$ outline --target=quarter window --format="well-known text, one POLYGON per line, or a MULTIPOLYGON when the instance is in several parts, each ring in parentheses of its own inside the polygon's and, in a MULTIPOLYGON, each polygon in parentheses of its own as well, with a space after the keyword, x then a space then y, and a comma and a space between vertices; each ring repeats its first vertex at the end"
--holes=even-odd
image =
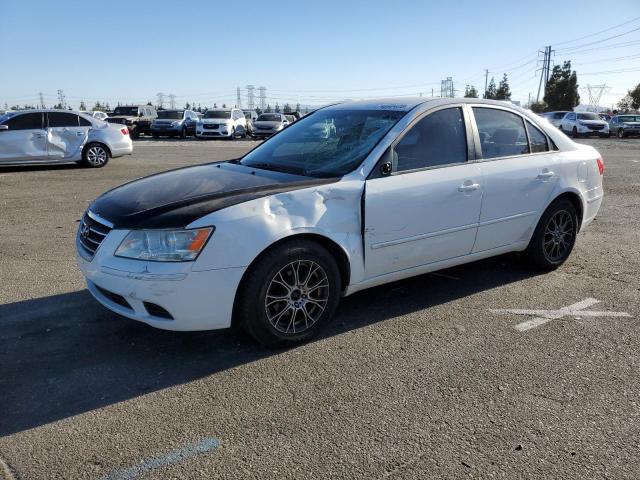
POLYGON ((461 108, 449 108, 434 112, 425 117, 412 127, 394 149, 396 160, 395 171, 403 171, 433 167, 465 162, 467 161, 467 152, 466 131, 461 108))
POLYGON ((7 120, 4 124, 8 126, 9 130, 19 130, 42 129, 42 113, 28 113, 14 116, 7 120))
POLYGON ((497 109, 478 107, 473 107, 474 114, 479 133, 483 158, 487 159, 507 156, 520 155, 529 153, 529 146, 523 120, 520 116, 510 112, 497 109))
POLYGON ((531 147, 531 152, 534 153, 550 151, 549 150, 548 142, 546 137, 542 131, 529 122, 527 120, 527 125, 531 147))
POLYGON ((91 122, 87 119, 82 117, 83 116, 78 116, 80 125, 81 126, 91 127, 92 126, 91 122))
POLYGON ((78 127, 79 123, 78 116, 70 113, 56 112, 48 112, 48 125, 50 128, 61 127, 78 127))

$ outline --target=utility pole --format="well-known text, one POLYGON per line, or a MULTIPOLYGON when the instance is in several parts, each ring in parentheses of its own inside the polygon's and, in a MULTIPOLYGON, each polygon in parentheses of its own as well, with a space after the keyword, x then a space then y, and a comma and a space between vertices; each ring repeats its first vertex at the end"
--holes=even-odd
POLYGON ((42 92, 39 92, 40 108, 46 108, 44 101, 44 97, 42 92))
POLYGON ((251 111, 255 110, 255 93, 254 95, 255 86, 253 85, 248 85, 246 86, 247 92, 247 108, 251 111))
POLYGON ((159 109, 163 109, 164 107, 164 102, 165 94, 161 92, 156 94, 158 107, 159 109))
POLYGON ((544 52, 538 52, 544 54, 543 64, 540 79, 536 102, 539 102, 540 98, 540 93, 542 89, 543 81, 544 79, 544 86, 546 91, 546 86, 549 80, 550 72, 551 58, 551 54, 555 51, 553 51, 551 46, 546 46, 544 52))
POLYGON ((236 108, 242 108, 241 102, 241 98, 240 87, 237 87, 237 95, 236 104, 236 108))
POLYGON ((168 97, 169 97, 170 107, 171 109, 175 109, 175 101, 176 95, 172 94, 169 94, 168 97))
POLYGON ((66 105, 65 96, 62 89, 58 89, 57 92, 58 97, 59 101, 60 108, 65 109, 66 109, 66 105))
POLYGON ((485 85, 484 90, 483 97, 485 97, 487 91, 488 83, 488 76, 489 72, 488 69, 485 69, 485 85))
POLYGON ((259 102, 261 111, 264 111, 266 108, 266 87, 262 86, 258 88, 259 92, 259 102))

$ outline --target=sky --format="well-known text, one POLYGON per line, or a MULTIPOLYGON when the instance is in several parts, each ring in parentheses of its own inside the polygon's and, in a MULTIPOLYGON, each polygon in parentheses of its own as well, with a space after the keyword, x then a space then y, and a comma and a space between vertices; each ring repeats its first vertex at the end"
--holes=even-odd
POLYGON ((204 2, 124 0, 3 0, 0 12, 0 105, 38 104, 41 91, 47 106, 57 103, 57 91, 62 88, 68 104, 76 109, 81 99, 90 107, 97 100, 114 104, 157 102, 156 93, 174 94, 176 104, 236 104, 236 88, 241 87, 242 103, 246 106, 246 84, 267 87, 267 103, 317 105, 347 99, 413 95, 440 95, 440 80, 452 76, 457 95, 463 95, 466 83, 484 91, 485 69, 499 82, 505 72, 509 76, 513 100, 524 102, 537 95, 542 56, 537 52, 550 44, 555 51, 554 63, 570 60, 578 75, 582 103, 590 103, 586 85, 607 85, 599 105, 610 107, 640 82, 640 0, 617 0, 610 4, 592 0, 487 1, 366 1, 352 0, 204 2))

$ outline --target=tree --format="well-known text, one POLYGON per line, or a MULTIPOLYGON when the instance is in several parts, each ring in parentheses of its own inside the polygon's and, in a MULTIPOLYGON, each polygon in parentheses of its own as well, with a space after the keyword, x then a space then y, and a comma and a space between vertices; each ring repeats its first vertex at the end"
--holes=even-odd
POLYGON ((478 98, 478 93, 474 85, 467 85, 465 89, 465 93, 464 97, 467 98, 478 98))
POLYGON ((285 103, 283 107, 283 112, 286 113, 291 113, 292 111, 291 106, 287 103, 285 103))
POLYGON ((260 108, 258 107, 256 107, 255 110, 258 116, 259 115, 262 113, 262 112, 260 108))
POLYGON ((492 77, 486 90, 483 96, 484 99, 496 99, 497 94, 497 90, 494 78, 492 77))
POLYGON ((189 102, 186 102, 185 107, 186 110, 190 110, 191 108, 191 106, 189 102))
POLYGON ((511 94, 508 82, 507 73, 503 73, 503 78, 500 83, 496 92, 495 98, 498 100, 510 100, 511 94))
POLYGON ((79 107, 79 110, 82 111, 86 111, 86 107, 84 101, 81 100, 79 107))
POLYGON ((214 102, 213 108, 216 109, 217 107, 217 103, 214 102))
POLYGON ((532 102, 530 106, 528 107, 535 113, 541 113, 547 110, 548 108, 547 104, 544 102, 532 102))
POLYGON ((301 111, 300 105, 298 102, 296 105, 296 110, 294 111, 299 112, 301 111))
POLYGON ((631 105, 633 109, 640 109, 640 82, 634 89, 628 92, 628 95, 631 99, 631 105))
POLYGON ((280 113, 280 107, 278 103, 279 102, 276 102, 275 107, 275 111, 276 113, 280 113))
POLYGON ((222 108, 228 108, 225 106, 227 105, 223 103, 222 106, 222 108))
POLYGON ((632 105, 633 101, 630 95, 628 94, 620 100, 617 104, 618 113, 628 113, 632 111, 632 105))
POLYGON ((573 110, 574 107, 579 104, 580 98, 578 91, 577 76, 576 72, 571 70, 571 61, 565 61, 562 66, 556 65, 553 69, 550 78, 546 85, 544 100, 550 110, 573 110))
POLYGON ((272 109, 270 104, 267 104, 265 111, 265 112, 270 113, 272 112, 272 109))

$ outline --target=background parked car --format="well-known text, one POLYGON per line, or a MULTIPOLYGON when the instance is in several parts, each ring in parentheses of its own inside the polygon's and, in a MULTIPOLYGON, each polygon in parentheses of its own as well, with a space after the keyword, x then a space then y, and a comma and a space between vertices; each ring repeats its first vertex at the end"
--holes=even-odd
POLYGON ((108 118, 108 114, 106 112, 100 111, 84 111, 80 113, 83 113, 99 120, 103 120, 104 122, 108 118))
POLYGON ((289 124, 291 124, 295 122, 297 120, 296 117, 291 114, 285 114, 285 118, 288 120, 289 124))
POLYGON ((542 116, 548 120, 551 124, 559 128, 562 120, 567 113, 571 113, 568 111, 553 111, 551 112, 547 112, 542 114, 542 116))
POLYGON ((158 117, 151 123, 151 133, 154 139, 160 136, 167 136, 171 137, 178 136, 185 139, 187 135, 195 135, 197 123, 199 119, 197 113, 191 110, 162 110, 157 113, 158 117))
POLYGON ((640 115, 628 114, 614 116, 610 121, 609 126, 610 133, 616 135, 620 138, 624 138, 627 136, 636 135, 640 135, 640 115))
POLYGON ((601 119, 607 122, 611 122, 610 121, 612 117, 612 116, 606 113, 600 113, 598 114, 601 119))
POLYGON ((105 166, 109 158, 132 154, 132 142, 127 127, 120 125, 111 125, 80 112, 64 110, 31 110, 20 112, 13 112, 0 116, 0 164, 67 162, 72 161, 96 168, 105 166))
POLYGON ((243 110, 244 115, 246 120, 247 129, 247 133, 251 136, 253 122, 257 119, 258 115, 256 111, 252 110, 243 110))
POLYGON ((196 126, 196 138, 226 138, 233 139, 237 136, 247 137, 247 121, 243 112, 237 108, 229 109, 216 109, 208 110, 196 126))
POLYGON ((130 132, 131 138, 137 138, 142 134, 150 135, 150 129, 151 123, 157 116, 157 112, 153 106, 145 105, 139 105, 135 106, 120 106, 116 107, 106 120, 107 122, 121 124, 127 126, 130 132))
POLYGON ((253 124, 252 136, 258 138, 266 138, 276 133, 289 125, 289 122, 285 116, 285 115, 278 113, 261 113, 253 124))
POLYGON ((586 112, 582 113, 573 112, 569 112, 563 118, 560 125, 560 130, 574 137, 594 135, 598 135, 601 137, 609 137, 609 124, 603 120, 595 113, 586 112))

